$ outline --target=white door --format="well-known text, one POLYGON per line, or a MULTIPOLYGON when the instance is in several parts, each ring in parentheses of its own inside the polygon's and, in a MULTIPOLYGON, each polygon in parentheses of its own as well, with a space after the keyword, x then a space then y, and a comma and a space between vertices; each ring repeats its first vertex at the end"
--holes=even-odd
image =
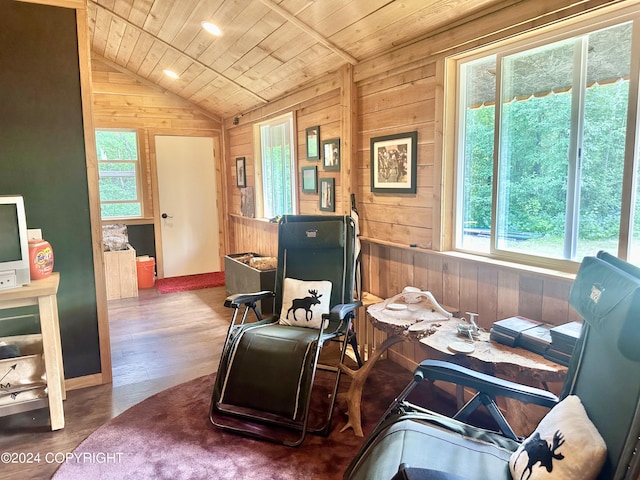
POLYGON ((207 137, 166 136, 156 135, 155 140, 158 181, 163 269, 164 277, 171 277, 221 271, 219 248, 219 222, 216 205, 216 177, 213 138, 207 137))

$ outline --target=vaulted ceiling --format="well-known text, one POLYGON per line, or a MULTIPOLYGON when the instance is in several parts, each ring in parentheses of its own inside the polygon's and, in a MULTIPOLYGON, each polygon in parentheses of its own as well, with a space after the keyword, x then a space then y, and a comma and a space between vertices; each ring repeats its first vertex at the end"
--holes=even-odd
POLYGON ((494 0, 88 0, 92 55, 100 57, 146 81, 151 82, 187 100, 212 115, 227 118, 247 112, 340 68, 344 64, 355 64, 428 36, 513 1, 494 0), (202 21, 214 22, 223 33, 216 37, 202 28, 202 21), (179 75, 176 80, 163 72, 168 69, 179 75))

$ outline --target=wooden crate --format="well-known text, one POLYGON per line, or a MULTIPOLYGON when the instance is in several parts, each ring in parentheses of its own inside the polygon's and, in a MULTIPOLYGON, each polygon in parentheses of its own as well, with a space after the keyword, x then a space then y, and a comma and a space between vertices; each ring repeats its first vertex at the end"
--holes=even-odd
POLYGON ((107 300, 134 297, 138 297, 138 289, 136 265, 136 250, 129 244, 127 250, 117 251, 108 251, 104 252, 105 275, 107 295, 107 300))
POLYGON ((0 417, 7 413, 11 413, 10 409, 14 406, 29 401, 46 397, 45 369, 42 351, 42 338, 39 334, 8 337, 1 337, 0 340, 10 344, 16 344, 20 349, 20 356, 18 357, 0 360, 0 375, 2 379, 0 383, 0 417))

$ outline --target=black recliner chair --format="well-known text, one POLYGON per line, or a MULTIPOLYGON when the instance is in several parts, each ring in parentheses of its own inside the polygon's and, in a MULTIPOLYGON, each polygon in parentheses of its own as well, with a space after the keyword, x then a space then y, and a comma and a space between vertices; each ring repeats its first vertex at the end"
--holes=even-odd
POLYGON ((293 446, 299 445, 308 430, 326 435, 330 432, 331 419, 341 374, 339 364, 343 362, 347 346, 351 344, 357 356, 357 345, 351 322, 360 303, 354 299, 355 246, 356 234, 354 221, 348 216, 284 215, 278 225, 278 260, 274 292, 261 292, 230 295, 224 305, 233 309, 233 315, 223 350, 211 399, 210 420, 217 427, 293 446), (329 379, 328 401, 324 401, 325 413, 317 424, 309 425, 309 410, 317 370, 329 379), (275 316, 263 319, 255 302, 274 296, 275 316), (340 346, 339 354, 319 364, 321 348, 330 341, 337 341, 340 346), (253 322, 248 321, 250 311, 256 315, 253 322))
POLYGON ((393 403, 343 475, 346 480, 369 480, 398 478, 421 479, 465 479, 490 480, 511 479, 513 469, 515 479, 554 478, 554 474, 561 474, 560 478, 615 480, 621 479, 636 480, 640 473, 640 455, 638 451, 640 430, 640 269, 601 251, 596 257, 585 257, 571 290, 570 303, 584 319, 582 332, 574 351, 560 398, 549 392, 498 379, 446 362, 426 360, 415 369, 414 380, 393 403), (443 381, 465 386, 479 393, 451 418, 441 415, 408 400, 417 385, 424 381, 443 381), (501 396, 551 408, 536 430, 526 439, 517 437, 502 415, 494 400, 501 396), (470 425, 466 422, 473 411, 483 405, 495 420, 496 431, 470 425))

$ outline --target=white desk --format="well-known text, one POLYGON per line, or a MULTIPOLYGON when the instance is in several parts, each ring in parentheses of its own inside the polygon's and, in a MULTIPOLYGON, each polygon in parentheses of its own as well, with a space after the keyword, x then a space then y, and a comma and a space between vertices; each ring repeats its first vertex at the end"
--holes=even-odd
MULTIPOLYGON (((40 320, 43 352, 48 393, 47 397, 52 430, 63 429, 64 423, 63 400, 66 396, 58 314, 57 303, 57 292, 60 278, 59 273, 54 272, 48 278, 33 281, 27 286, 5 290, 0 290, 0 310, 19 307, 38 306, 40 320)), ((29 410, 42 407, 42 402, 30 401, 26 405, 20 406, 10 413, 29 410)))

